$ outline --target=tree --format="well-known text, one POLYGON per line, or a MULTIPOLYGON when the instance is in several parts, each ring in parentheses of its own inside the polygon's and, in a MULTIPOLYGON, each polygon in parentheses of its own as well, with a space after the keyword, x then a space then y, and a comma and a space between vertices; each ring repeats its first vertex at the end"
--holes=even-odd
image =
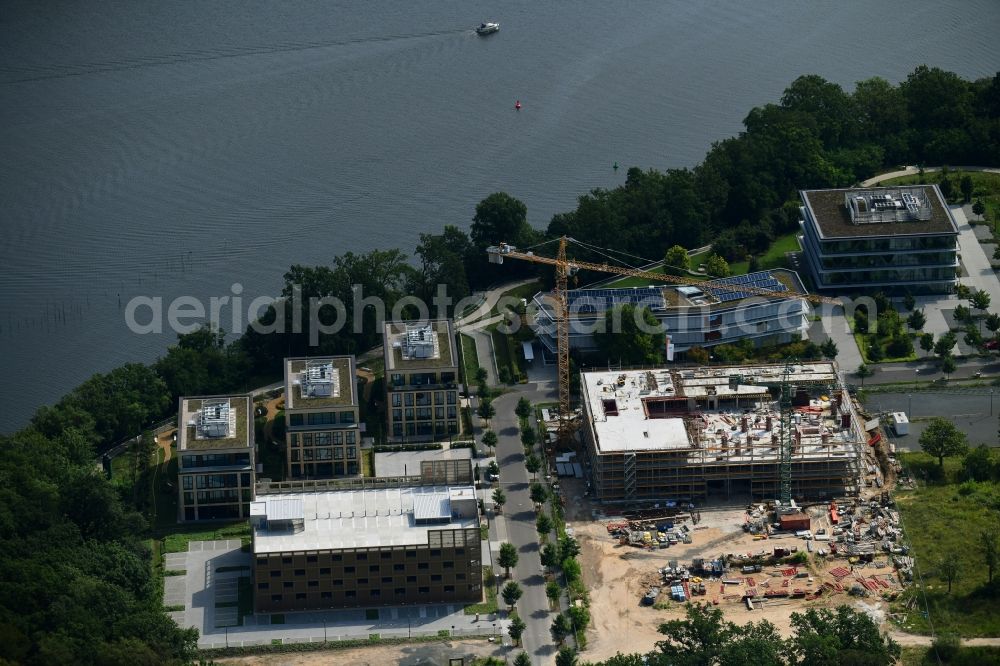
POLYGON ((873 339, 868 351, 868 357, 871 362, 876 363, 880 362, 884 357, 884 351, 882 348, 882 344, 878 339, 873 339))
POLYGON ((968 322, 971 318, 971 312, 969 308, 961 304, 957 304, 953 312, 953 315, 956 320, 960 322, 968 322))
POLYGON ((572 648, 567 646, 562 646, 556 654, 555 665, 558 666, 577 666, 578 663, 576 651, 572 648))
POLYGON ((526 457, 525 463, 525 467, 528 472, 534 476, 535 476, 541 467, 541 463, 539 459, 536 455, 532 454, 526 457))
POLYGON ((1000 261, 1000 244, 999 244, 994 248, 993 259, 996 261, 1000 261))
POLYGON ((835 359, 839 351, 835 341, 828 337, 820 346, 823 356, 829 360, 835 359))
POLYGON ((542 566, 547 568, 556 566, 559 560, 559 555, 558 550, 554 544, 545 544, 540 551, 540 558, 542 566))
POLYGON ((952 422, 940 417, 934 417, 919 438, 919 443, 923 451, 937 458, 942 469, 944 457, 962 455, 968 451, 965 434, 958 430, 952 422))
POLYGON ((665 663, 689 665, 702 664, 707 666, 715 662, 724 644, 731 637, 734 628, 731 624, 724 622, 722 610, 708 604, 690 603, 685 610, 685 618, 668 621, 659 625, 658 632, 668 638, 655 644, 665 658, 665 663))
POLYGON ((956 370, 957 366, 955 359, 951 355, 943 357, 941 364, 941 368, 942 372, 946 375, 946 378, 956 370))
POLYGON ((529 427, 522 430, 520 435, 521 443, 525 449, 531 449, 537 442, 536 431, 532 428, 529 427))
POLYGON ((959 574, 961 567, 959 562, 955 556, 953 554, 942 557, 938 564, 938 570, 942 578, 947 581, 948 587, 948 594, 950 595, 952 588, 952 584, 959 574))
POLYGON ((499 473, 499 466, 495 459, 491 460, 488 466, 488 474, 492 476, 497 476, 499 473))
POLYGON ((988 573, 988 583, 992 585, 992 580, 995 569, 1000 562, 1000 529, 994 526, 981 531, 979 537, 979 545, 988 573))
POLYGON ((998 330, 1000 330, 1000 314, 993 313, 987 316, 985 321, 987 329, 995 336, 998 330))
POLYGON ((873 375, 874 371, 867 365, 862 363, 857 369, 855 374, 860 378, 862 383, 862 388, 864 385, 864 379, 873 375))
POLYGON ((971 176, 965 174, 960 179, 960 190, 963 196, 963 203, 970 203, 973 191, 973 182, 971 176))
POLYGON ((536 529, 540 536, 545 537, 551 532, 553 525, 551 518, 546 513, 542 512, 536 517, 536 529))
POLYGON ((580 552, 580 546, 576 539, 567 534, 559 538, 559 547, 560 553, 563 558, 572 557, 576 557, 580 552))
POLYGON ((554 641, 561 645, 567 636, 572 632, 572 628, 568 619, 564 614, 560 613, 555 616, 555 617, 550 627, 550 632, 554 641))
POLYGON ((568 584, 580 579, 582 573, 580 563, 573 557, 567 557, 563 559, 561 567, 568 584))
MULTIPOLYGON (((420 258, 420 270, 412 271, 409 280, 409 292, 429 304, 437 293, 438 285, 445 285, 447 296, 455 303, 471 294, 466 269, 466 262, 474 252, 468 235, 456 226, 446 225, 441 234, 420 234, 420 241, 414 252, 420 258)), ((449 304, 448 315, 453 311, 449 304)))
POLYGON ((916 331, 921 331, 926 323, 926 317, 922 310, 913 310, 907 319, 907 325, 912 329, 916 331))
MULTIPOLYGON (((508 629, 508 633, 517 646, 520 646, 521 642, 521 638, 527 626, 525 622, 516 613, 512 615, 508 629)), ((530 666, 530 658, 525 661, 530 666)), ((527 657, 527 655, 522 652, 521 654, 527 657)), ((519 662, 515 659, 515 665, 519 662)))
POLYGON ((980 290, 975 292, 969 300, 972 307, 984 314, 989 307, 991 302, 991 297, 989 293, 982 290, 980 290))
POLYGON ((515 414, 521 419, 526 419, 532 414, 532 407, 531 402, 526 398, 520 397, 515 408, 515 414))
POLYGON ((707 275, 714 277, 727 277, 731 275, 731 270, 727 261, 722 257, 714 253, 707 258, 703 264, 707 275))
POLYGON ((957 340, 953 332, 950 331, 940 336, 935 344, 934 349, 935 354, 942 358, 949 355, 957 343, 957 340))
POLYGON ((501 595, 504 601, 511 610, 524 593, 520 586, 516 581, 508 581, 501 590, 501 595))
POLYGON ((901 653, 901 648, 895 641, 882 634, 879 625, 865 613, 856 611, 848 606, 842 605, 834 610, 811 608, 804 613, 792 613, 791 622, 795 635, 789 646, 794 658, 794 664, 808 665, 817 664, 863 664, 871 666, 893 666, 901 653))
POLYGON ((886 351, 889 356, 896 358, 900 358, 907 357, 913 354, 914 350, 911 338, 905 334, 897 334, 887 343, 886 351))
POLYGON ((972 212, 981 219, 985 211, 985 205, 981 199, 977 199, 972 208, 972 212))
POLYGON ((533 503, 538 504, 543 504, 548 498, 548 492, 542 484, 538 483, 532 483, 530 487, 530 497, 533 503))
POLYGON ((507 499, 505 494, 502 489, 499 487, 493 490, 492 497, 494 504, 497 508, 497 513, 502 512, 502 506, 506 503, 507 499))
POLYGON ((581 631, 586 629, 590 623, 591 617, 589 609, 585 606, 572 605, 567 612, 570 618, 571 623, 576 631, 581 631))
POLYGON ((690 348, 685 354, 687 360, 693 363, 704 365, 709 363, 710 359, 710 355, 708 351, 699 346, 695 345, 690 348))
POLYGON ((997 467, 992 458, 991 449, 984 444, 980 445, 969 451, 966 455, 963 461, 963 467, 966 478, 976 481, 986 481, 994 477, 997 471, 997 467))
POLYGON ((916 303, 916 299, 911 293, 907 292, 904 296, 904 306, 908 311, 913 311, 916 303))
POLYGON ((653 314, 648 307, 640 307, 628 303, 616 305, 606 312, 602 329, 594 331, 593 336, 599 350, 608 360, 629 365, 653 365, 661 362, 664 348, 664 336, 662 324, 653 314))
POLYGON ((512 544, 508 542, 503 542, 500 547, 497 564, 505 569, 505 577, 510 578, 510 569, 517 565, 519 557, 516 547, 512 544))
POLYGON ((549 581, 546 585, 545 591, 547 597, 552 605, 555 605, 562 593, 562 587, 555 581, 549 581))
POLYGON ((664 273, 671 275, 683 275, 690 269, 690 259, 686 249, 678 245, 675 245, 666 251, 664 262, 664 273))
POLYGON ((482 399, 481 397, 477 412, 479 417, 488 422, 495 416, 496 410, 490 399, 482 399))
POLYGON ((931 352, 934 348, 934 337, 932 333, 925 333, 920 336, 920 347, 926 352, 931 352))
POLYGON ((498 439, 497 433, 491 430, 486 430, 482 436, 482 444, 490 449, 492 449, 497 445, 498 439))
POLYGON ((514 660, 514 666, 531 666, 531 658, 527 653, 522 651, 517 656, 514 660))

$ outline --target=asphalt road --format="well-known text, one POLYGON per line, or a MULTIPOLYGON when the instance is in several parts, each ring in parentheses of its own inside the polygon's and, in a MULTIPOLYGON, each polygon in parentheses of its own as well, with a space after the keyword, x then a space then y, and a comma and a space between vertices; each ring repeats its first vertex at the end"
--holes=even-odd
POLYGON ((497 459, 501 469, 500 478, 507 500, 503 510, 508 539, 518 550, 519 560, 511 575, 523 588, 523 595, 517 605, 518 614, 525 622, 527 627, 522 638, 523 648, 531 657, 534 664, 551 664, 557 651, 548 631, 552 620, 544 587, 535 522, 536 516, 529 494, 530 476, 524 466, 524 453, 520 440, 518 423, 514 410, 519 398, 525 397, 533 403, 556 400, 555 392, 528 384, 495 399, 496 415, 491 423, 492 429, 498 433, 497 459))

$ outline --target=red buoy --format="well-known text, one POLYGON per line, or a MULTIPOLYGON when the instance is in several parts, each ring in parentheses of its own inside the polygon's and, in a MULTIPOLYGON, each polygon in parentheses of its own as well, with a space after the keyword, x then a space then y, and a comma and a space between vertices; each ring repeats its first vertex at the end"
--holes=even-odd
POLYGON ((521 104, 519 100, 517 100, 515 104, 515 108, 516 110, 520 110, 521 106, 521 104))

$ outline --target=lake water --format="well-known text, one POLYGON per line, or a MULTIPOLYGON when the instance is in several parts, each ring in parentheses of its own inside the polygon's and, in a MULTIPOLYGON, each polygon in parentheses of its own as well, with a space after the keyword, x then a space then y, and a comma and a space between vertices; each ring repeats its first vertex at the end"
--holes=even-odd
POLYGON ((695 165, 714 141, 735 134, 750 107, 774 100, 798 74, 815 73, 847 86, 875 74, 897 82, 922 62, 977 79, 1000 70, 1000 3, 990 0, 949 3, 909 0, 870 2, 717 1, 435 2, 255 2, 220 0, 210 2, 6 2, 0 18, 0 281, 0 431, 10 431, 87 377, 129 361, 152 361, 175 337, 130 333, 121 308, 133 295, 223 297, 239 282, 245 299, 276 292, 290 263, 323 264, 342 252, 396 247, 411 250, 419 233, 437 231, 447 222, 467 228, 477 201, 500 189, 524 200, 532 224, 542 229, 554 213, 571 209, 581 192, 622 183, 626 171, 610 165, 666 168, 695 165), (502 22, 501 33, 481 39, 470 29, 484 19, 502 22))

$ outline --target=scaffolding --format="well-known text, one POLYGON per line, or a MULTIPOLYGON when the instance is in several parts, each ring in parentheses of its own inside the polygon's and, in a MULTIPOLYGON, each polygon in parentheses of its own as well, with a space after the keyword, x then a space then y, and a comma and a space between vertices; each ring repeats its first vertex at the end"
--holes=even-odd
MULTIPOLYGON (((606 412, 598 418, 587 413, 582 434, 588 450, 596 500, 629 502, 695 499, 720 494, 727 497, 750 495, 756 501, 778 497, 821 498, 857 493, 861 486, 859 431, 847 391, 842 385, 830 390, 838 381, 835 369, 829 363, 830 371, 811 374, 796 368, 795 388, 787 387, 787 395, 777 381, 770 388, 780 394, 773 397, 765 386, 741 385, 738 391, 727 392, 728 373, 702 373, 701 378, 711 377, 715 383, 701 382, 695 373, 687 384, 679 372, 655 371, 655 383, 637 378, 639 373, 627 373, 623 386, 619 375, 612 377, 615 393, 620 397, 635 374, 635 394, 612 401, 606 392, 586 406, 602 405, 606 412), (607 442, 609 432, 619 432, 626 445, 615 449, 615 442, 607 442), (680 432, 666 427, 665 420, 684 423, 680 432), (631 427, 612 420, 625 417, 634 421, 631 427)), ((608 384, 592 381, 589 389, 608 384)))

